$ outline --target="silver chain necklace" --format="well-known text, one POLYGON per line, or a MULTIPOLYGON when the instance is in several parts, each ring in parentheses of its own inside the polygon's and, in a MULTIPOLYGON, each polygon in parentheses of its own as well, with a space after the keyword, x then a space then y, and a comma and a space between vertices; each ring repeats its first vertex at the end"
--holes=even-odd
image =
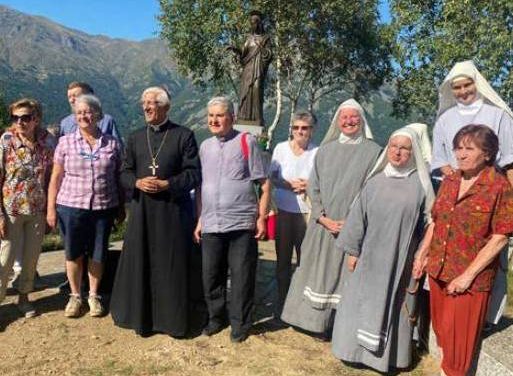
POLYGON ((149 134, 150 130, 149 131, 149 126, 147 126, 147 133, 146 131, 148 149, 151 159, 151 165, 147 167, 152 170, 152 176, 156 176, 156 171, 159 167, 156 163, 156 161, 161 150, 166 140, 167 135, 170 128, 166 129, 165 133, 158 149, 155 155, 153 155, 149 134))

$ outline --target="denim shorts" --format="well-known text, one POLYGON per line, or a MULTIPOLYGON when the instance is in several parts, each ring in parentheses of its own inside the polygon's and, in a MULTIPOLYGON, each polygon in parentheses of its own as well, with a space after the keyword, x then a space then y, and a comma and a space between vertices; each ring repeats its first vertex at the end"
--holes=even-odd
POLYGON ((97 262, 104 262, 109 243, 109 238, 113 224, 117 208, 113 208, 102 210, 90 210, 70 207, 61 205, 57 205, 58 222, 65 249, 66 260, 72 261, 82 256, 87 256, 97 262))

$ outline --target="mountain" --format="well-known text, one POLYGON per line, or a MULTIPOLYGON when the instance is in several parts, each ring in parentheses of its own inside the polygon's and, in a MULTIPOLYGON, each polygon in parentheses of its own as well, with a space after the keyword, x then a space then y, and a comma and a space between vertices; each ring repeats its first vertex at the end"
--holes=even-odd
MULTIPOLYGON (((195 129, 199 140, 205 138, 208 134, 204 127, 206 120, 205 105, 214 90, 194 87, 189 79, 179 75, 164 40, 153 39, 137 42, 91 35, 59 25, 43 17, 30 16, 0 5, 0 90, 6 102, 25 96, 33 97, 43 102, 45 123, 55 123, 70 112, 66 97, 66 85, 72 81, 85 81, 91 84, 103 104, 104 111, 114 116, 123 135, 144 123, 138 101, 143 88, 153 85, 166 85, 172 94, 172 120, 195 129)), ((370 102, 366 105, 377 141, 383 143, 392 129, 398 128, 400 123, 389 116, 392 90, 385 88, 372 95, 370 102)), ((321 139, 341 98, 328 98, 322 102, 316 112, 319 118, 319 127, 314 136, 317 143, 321 139)), ((287 138, 288 110, 285 106, 280 126, 275 134, 275 140, 281 141, 287 138)), ((266 106, 266 117, 269 121, 274 115, 274 106, 268 102, 266 106)))
POLYGON ((66 97, 66 85, 72 81, 85 81, 91 84, 102 101, 105 111, 113 115, 125 133, 130 129, 142 125, 142 115, 138 101, 143 89, 151 85, 166 85, 173 95, 173 117, 191 126, 198 123, 204 117, 204 95, 191 85, 190 81, 180 76, 177 72, 164 42, 157 39, 153 39, 137 42, 108 38, 104 36, 93 36, 61 26, 42 17, 29 16, 0 5, 0 89, 7 102, 23 96, 31 96, 43 102, 45 112, 44 121, 52 124, 70 112, 66 97))

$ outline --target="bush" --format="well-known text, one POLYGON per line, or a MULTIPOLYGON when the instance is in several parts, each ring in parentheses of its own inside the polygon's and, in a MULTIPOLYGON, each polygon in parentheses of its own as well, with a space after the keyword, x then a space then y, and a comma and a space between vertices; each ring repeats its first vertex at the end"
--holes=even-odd
POLYGON ((42 246, 42 252, 46 252, 50 251, 59 250, 63 249, 63 243, 61 238, 58 232, 54 231, 50 233, 45 235, 43 239, 42 246))
MULTIPOLYGON (((62 239, 58 231, 56 230, 50 233, 45 235, 42 244, 42 252, 46 252, 58 250, 63 250, 64 246, 62 239)), ((118 226, 115 226, 112 231, 109 240, 111 242, 123 240, 124 235, 126 230, 127 222, 127 218, 123 223, 118 226)))

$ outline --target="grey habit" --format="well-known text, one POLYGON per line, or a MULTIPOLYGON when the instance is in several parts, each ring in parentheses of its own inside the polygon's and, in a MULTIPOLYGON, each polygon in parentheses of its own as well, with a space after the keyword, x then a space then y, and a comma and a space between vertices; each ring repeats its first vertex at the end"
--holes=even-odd
POLYGON ((342 144, 335 140, 327 143, 319 148, 309 180, 308 192, 312 205, 312 211, 301 249, 301 264, 293 275, 289 291, 284 306, 281 319, 292 325, 312 332, 323 333, 331 329, 332 315, 340 299, 341 277, 343 262, 343 253, 335 250, 335 237, 316 221, 324 214, 329 218, 336 220, 344 220, 348 214, 350 207, 361 188, 366 177, 375 164, 381 148, 371 140, 365 139, 359 144, 342 144))
POLYGON ((368 181, 352 209, 336 243, 336 250, 359 257, 355 271, 351 273, 346 269, 347 275, 344 279, 341 298, 335 318, 332 343, 332 349, 335 356, 345 361, 362 363, 381 372, 388 372, 389 367, 404 368, 411 364, 413 324, 409 318, 415 309, 415 296, 406 291, 412 281, 411 276, 414 253, 422 236, 425 194, 416 171, 405 178, 389 178, 382 172, 368 181))

